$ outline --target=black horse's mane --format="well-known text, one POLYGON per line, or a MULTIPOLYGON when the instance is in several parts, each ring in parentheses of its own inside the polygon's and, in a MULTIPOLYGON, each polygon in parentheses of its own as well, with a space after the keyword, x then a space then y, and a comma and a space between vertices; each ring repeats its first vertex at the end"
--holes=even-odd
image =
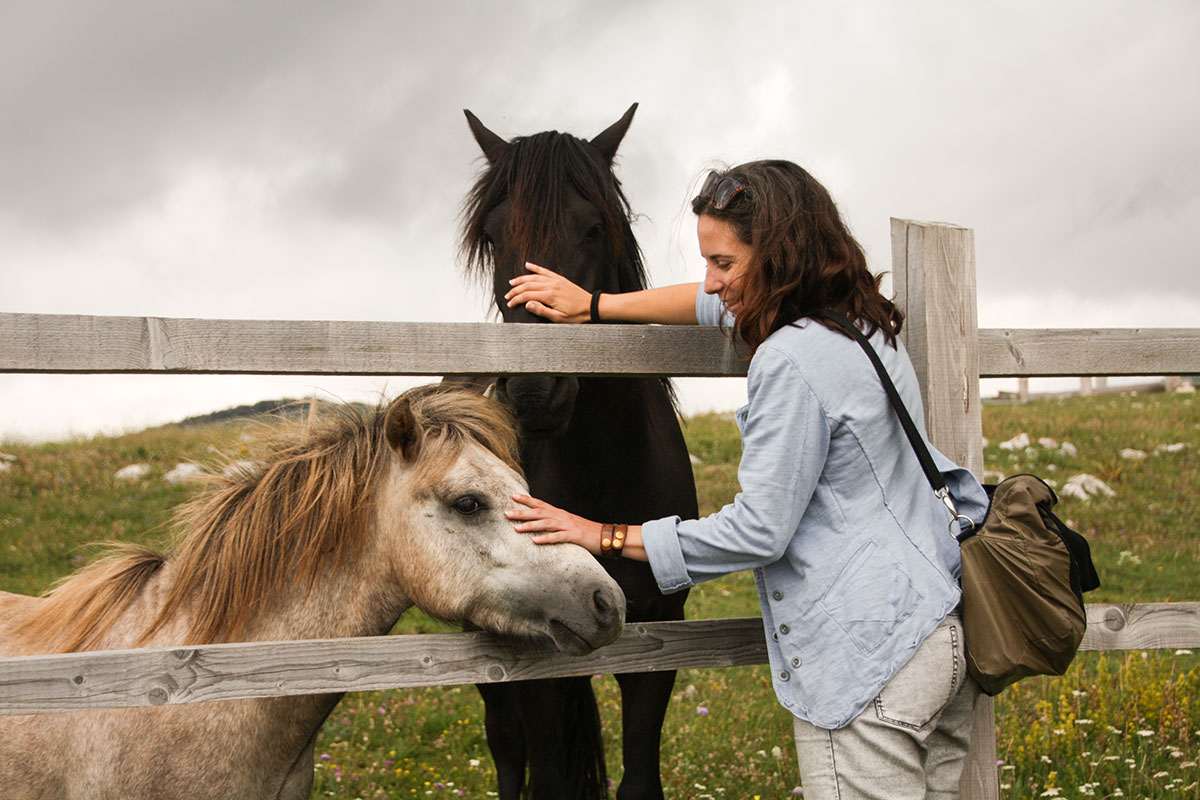
POLYGON ((461 253, 469 273, 483 280, 490 277, 495 266, 493 244, 483 228, 489 213, 507 198, 513 205, 513 227, 508 233, 510 245, 521 253, 545 252, 549 244, 565 237, 567 191, 571 189, 603 214, 609 249, 619 273, 619 292, 646 288, 647 281, 642 254, 632 230, 630 206, 610 165, 595 146, 570 134, 548 131, 513 139, 496 160, 483 171, 464 202, 461 253))

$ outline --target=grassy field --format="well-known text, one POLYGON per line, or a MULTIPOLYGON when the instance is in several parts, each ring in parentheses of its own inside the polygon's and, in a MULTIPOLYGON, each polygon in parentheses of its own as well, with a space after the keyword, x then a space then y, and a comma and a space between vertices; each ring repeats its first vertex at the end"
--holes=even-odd
MULTIPOLYGON (((1038 401, 1024 406, 985 406, 986 469, 996 473, 1036 472, 1062 485, 1079 472, 1096 476, 1114 492, 1091 500, 1063 497, 1059 515, 1089 537, 1103 585, 1088 602, 1200 600, 1200 535, 1200 408, 1188 394, 1038 401), (1030 445, 1010 443, 1024 432, 1030 445)), ((1005 798, 1075 797, 1200 798, 1200 658, 1188 651, 1082 654, 1064 678, 1023 681, 997 699, 997 726, 1005 798)), ((34 594, 94 556, 96 540, 162 541, 170 508, 191 492, 186 484, 168 485, 162 476, 180 461, 214 464, 251 456, 255 427, 228 425, 197 428, 166 427, 117 437, 38 445, 0 444, 0 451, 16 457, 0 474, 0 589, 34 594), (131 463, 149 464, 151 475, 134 483, 114 480, 114 472, 131 463)), ((314 798, 488 797, 494 777, 482 730, 482 705, 473 687, 350 694, 335 711, 320 737, 314 798)), ((664 782, 671 798, 782 798, 801 794, 788 715, 775 703, 765 667, 681 671, 664 733, 664 782)), ((701 461, 695 468, 702 512, 714 511, 737 491, 736 466, 740 447, 735 427, 727 415, 690 418, 686 430, 690 449, 701 461)), ((758 606, 751 578, 740 573, 694 589, 688 612, 691 618, 755 616, 758 606)), ((615 681, 607 675, 594 680, 605 721, 611 776, 619 780, 619 704, 615 681)), ((412 611, 396 629, 402 633, 452 630, 444 624, 412 611)))

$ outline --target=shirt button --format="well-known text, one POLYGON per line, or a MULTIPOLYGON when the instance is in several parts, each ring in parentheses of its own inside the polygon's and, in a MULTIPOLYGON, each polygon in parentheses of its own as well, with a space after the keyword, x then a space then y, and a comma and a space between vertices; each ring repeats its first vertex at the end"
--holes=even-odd
POLYGON ((774 600, 778 601, 783 599, 783 593, 777 590, 773 592, 772 596, 774 600))
POLYGON ((802 660, 798 657, 794 657, 791 661, 793 667, 797 668, 801 666, 802 660))
POLYGON ((790 680, 790 676, 789 672, 785 671, 781 671, 779 674, 779 679, 786 682, 786 681, 790 680))
POLYGON ((779 627, 779 632, 785 635, 789 633, 791 628, 786 624, 781 624, 779 627))

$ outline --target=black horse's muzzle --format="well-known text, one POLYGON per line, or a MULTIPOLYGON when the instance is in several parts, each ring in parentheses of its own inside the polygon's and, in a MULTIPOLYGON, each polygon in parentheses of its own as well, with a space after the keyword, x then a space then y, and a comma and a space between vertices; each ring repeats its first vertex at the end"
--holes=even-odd
POLYGON ((510 409, 516 418, 522 435, 533 438, 544 438, 562 435, 567 429, 573 416, 579 381, 575 377, 533 375, 529 376, 512 376, 498 379, 496 386, 496 398, 510 409))

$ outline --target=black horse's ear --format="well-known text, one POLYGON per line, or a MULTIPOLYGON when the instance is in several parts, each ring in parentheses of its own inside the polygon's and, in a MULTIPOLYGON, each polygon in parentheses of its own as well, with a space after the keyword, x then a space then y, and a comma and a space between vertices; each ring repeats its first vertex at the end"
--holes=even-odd
POLYGON ((508 142, 490 130, 469 110, 463 109, 474 137, 482 150, 489 163, 494 164, 509 146, 508 142))
POLYGON ((628 129, 638 105, 635 101, 625 113, 622 118, 592 139, 591 144, 598 148, 607 162, 612 163, 618 148, 628 129))
POLYGON ((400 397, 391 404, 386 413, 385 428, 385 434, 389 446, 405 460, 411 462, 418 456, 420 449, 420 432, 408 398, 400 397))

